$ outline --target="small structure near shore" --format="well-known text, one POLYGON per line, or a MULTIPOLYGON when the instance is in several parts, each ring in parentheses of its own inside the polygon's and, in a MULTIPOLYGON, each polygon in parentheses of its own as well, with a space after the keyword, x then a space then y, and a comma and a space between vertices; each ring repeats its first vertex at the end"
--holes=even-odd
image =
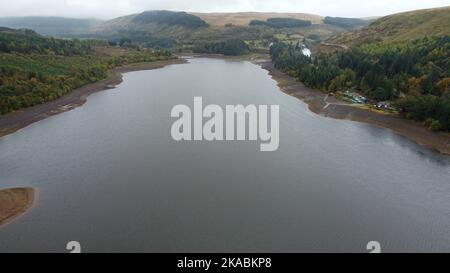
POLYGON ((364 104, 368 103, 368 98, 364 96, 358 94, 358 93, 348 90, 344 92, 343 95, 346 99, 353 103, 360 104, 364 104))

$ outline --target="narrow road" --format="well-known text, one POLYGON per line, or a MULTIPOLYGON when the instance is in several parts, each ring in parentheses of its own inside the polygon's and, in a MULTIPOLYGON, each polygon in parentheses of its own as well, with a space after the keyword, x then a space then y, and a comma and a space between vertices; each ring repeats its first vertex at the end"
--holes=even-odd
POLYGON ((331 105, 337 105, 346 106, 350 106, 353 104, 342 102, 328 102, 328 99, 330 95, 328 93, 324 98, 324 100, 325 106, 321 109, 324 110, 327 108, 331 105))
POLYGON ((328 108, 328 107, 330 104, 327 100, 329 96, 329 94, 327 94, 324 98, 325 106, 321 109, 323 110, 327 108, 328 108))

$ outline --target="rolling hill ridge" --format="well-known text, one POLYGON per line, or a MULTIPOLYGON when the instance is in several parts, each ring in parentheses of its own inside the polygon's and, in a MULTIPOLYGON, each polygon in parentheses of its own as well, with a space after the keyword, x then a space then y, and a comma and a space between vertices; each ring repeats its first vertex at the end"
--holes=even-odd
POLYGON ((341 34, 326 41, 331 44, 339 44, 349 46, 358 45, 370 42, 400 42, 414 40, 430 36, 441 36, 450 35, 450 6, 447 7, 421 10, 395 14, 380 18, 372 23, 368 26, 360 30, 341 34))

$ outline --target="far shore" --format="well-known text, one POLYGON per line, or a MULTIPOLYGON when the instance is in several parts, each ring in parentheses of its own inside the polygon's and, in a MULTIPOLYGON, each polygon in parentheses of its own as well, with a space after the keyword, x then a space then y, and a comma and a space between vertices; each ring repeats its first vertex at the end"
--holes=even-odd
POLYGON ((31 188, 14 188, 12 189, 8 189, 0 190, 0 227, 10 222, 24 213, 30 208, 32 207, 35 199, 35 189, 31 188))
POLYGON ((446 155, 450 155, 450 133, 440 132, 433 132, 426 129, 421 123, 408 120, 396 115, 384 114, 369 110, 356 107, 342 102, 333 97, 328 98, 327 95, 317 90, 309 88, 294 78, 276 69, 270 61, 257 62, 261 67, 269 72, 273 79, 277 81, 278 85, 282 91, 305 102, 311 111, 320 115, 337 119, 343 119, 367 123, 392 130, 396 134, 403 136, 415 142, 420 145, 436 151, 446 155))
POLYGON ((3 115, 0 115, 0 137, 2 137, 13 133, 33 123, 54 115, 69 111, 83 105, 91 94, 101 91, 112 89, 122 82, 122 74, 127 72, 158 69, 169 65, 186 63, 187 60, 180 58, 165 60, 133 64, 116 68, 109 71, 108 78, 94 83, 89 84, 77 89, 71 91, 65 95, 53 101, 27 108, 3 115))

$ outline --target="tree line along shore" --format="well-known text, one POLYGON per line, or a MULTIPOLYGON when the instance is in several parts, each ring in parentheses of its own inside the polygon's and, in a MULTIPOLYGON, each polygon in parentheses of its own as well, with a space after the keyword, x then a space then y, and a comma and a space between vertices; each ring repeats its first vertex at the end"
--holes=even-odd
POLYGON ((427 37, 405 42, 383 42, 365 43, 359 46, 354 46, 347 50, 341 50, 329 53, 319 53, 313 58, 303 55, 302 46, 282 43, 276 43, 271 47, 270 54, 275 67, 308 86, 332 95, 345 92, 359 93, 363 95, 374 104, 381 102, 385 105, 390 105, 405 118, 421 122, 431 131, 450 131, 450 36, 438 36, 436 37, 427 37))
POLYGON ((117 67, 137 63, 172 59, 176 57, 166 50, 152 50, 143 48, 121 47, 109 47, 106 41, 98 40, 67 40, 44 37, 30 30, 18 30, 2 29, 0 33, 0 114, 4 114, 21 109, 55 100, 75 89, 107 78, 110 70, 117 67))

